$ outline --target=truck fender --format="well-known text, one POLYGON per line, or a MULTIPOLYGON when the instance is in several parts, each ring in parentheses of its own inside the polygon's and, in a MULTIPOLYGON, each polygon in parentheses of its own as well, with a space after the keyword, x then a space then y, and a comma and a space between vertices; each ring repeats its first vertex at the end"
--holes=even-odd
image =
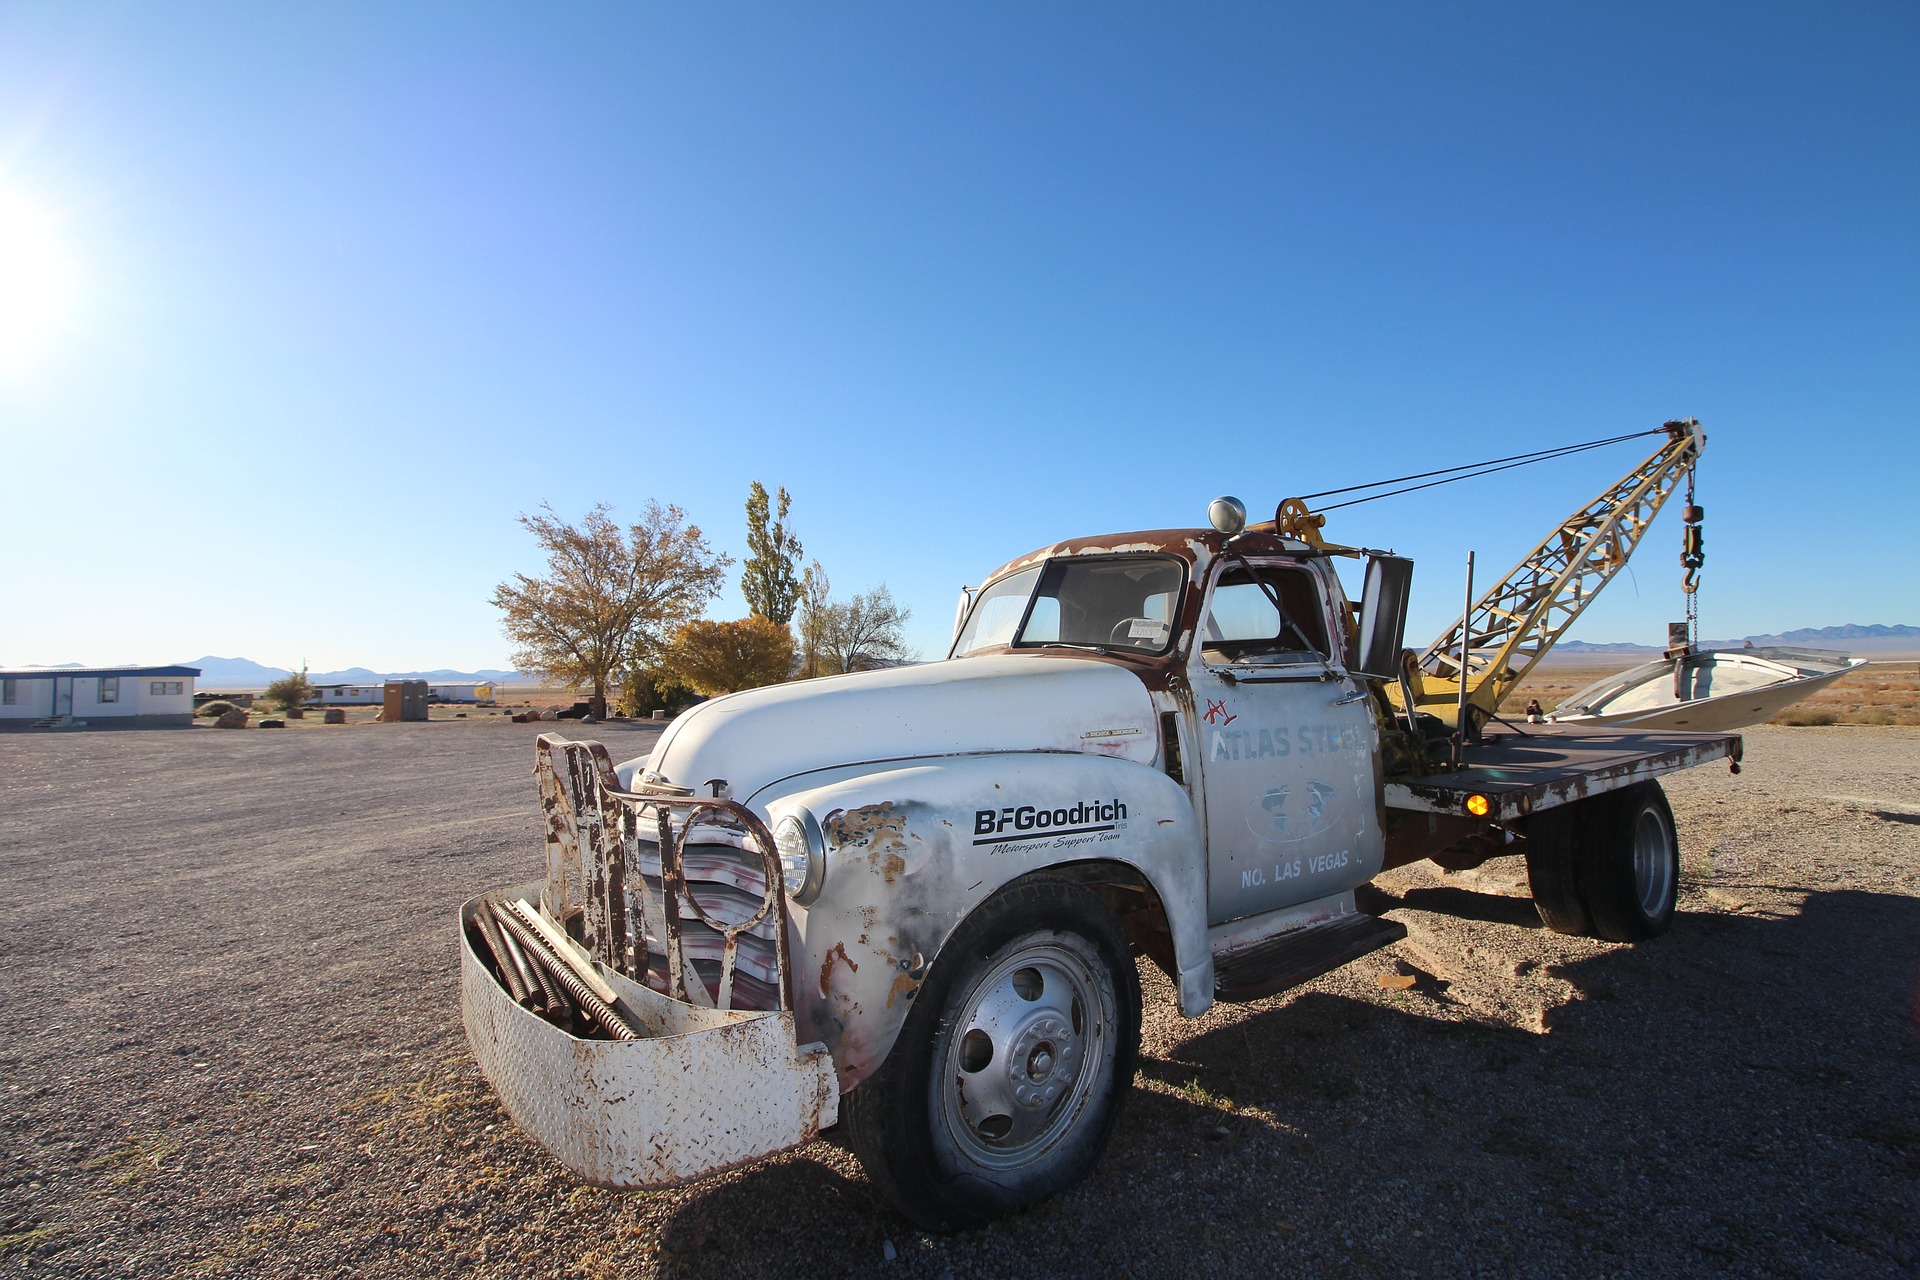
POLYGON ((761 795, 770 824, 799 809, 811 814, 825 840, 825 870, 818 896, 804 906, 790 903, 793 996, 802 1041, 823 1041, 835 1063, 842 1092, 857 1086, 885 1059, 935 958, 958 924, 998 889, 1015 879, 1041 871, 1119 864, 1138 873, 1157 895, 1170 932, 1182 1013, 1196 1017, 1212 1004, 1213 975, 1206 930, 1206 873, 1198 822, 1185 790, 1151 766, 1107 757, 1069 753, 1007 753, 962 756, 804 775, 781 784, 777 798, 761 795))

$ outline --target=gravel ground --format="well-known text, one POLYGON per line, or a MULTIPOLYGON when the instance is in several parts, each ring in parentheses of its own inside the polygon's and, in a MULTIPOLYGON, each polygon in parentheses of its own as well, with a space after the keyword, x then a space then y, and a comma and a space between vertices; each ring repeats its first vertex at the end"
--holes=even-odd
MULTIPOLYGON (((536 873, 541 855, 531 764, 534 727, 494 720, 353 728, 329 733, 178 731, 0 735, 0 975, 0 1272, 55 1276, 594 1276, 802 1274, 957 1277, 1207 1273, 1388 1276, 1913 1276, 1920 1262, 1920 729, 1752 729, 1742 777, 1712 765, 1670 781, 1687 873, 1673 933, 1638 949, 1563 938, 1539 928, 1513 858, 1458 876, 1415 867, 1384 876, 1372 904, 1408 924, 1409 939, 1284 996, 1183 1022, 1158 971, 1143 968, 1148 1005, 1141 1069, 1110 1151, 1088 1182, 1031 1213, 961 1237, 927 1237, 877 1203, 855 1161, 830 1138, 748 1169, 671 1192, 621 1195, 578 1186, 506 1122, 470 1061, 458 1023, 453 910, 466 895, 536 873)), ((646 751, 656 729, 604 725, 616 759, 646 751)))

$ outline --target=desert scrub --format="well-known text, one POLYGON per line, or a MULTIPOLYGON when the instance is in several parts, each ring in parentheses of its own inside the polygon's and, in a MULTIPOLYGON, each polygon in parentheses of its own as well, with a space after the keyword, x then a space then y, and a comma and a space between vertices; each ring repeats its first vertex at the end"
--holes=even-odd
POLYGON ((225 701, 214 701, 204 704, 194 711, 195 717, 206 718, 215 718, 230 711, 242 709, 235 704, 225 701))

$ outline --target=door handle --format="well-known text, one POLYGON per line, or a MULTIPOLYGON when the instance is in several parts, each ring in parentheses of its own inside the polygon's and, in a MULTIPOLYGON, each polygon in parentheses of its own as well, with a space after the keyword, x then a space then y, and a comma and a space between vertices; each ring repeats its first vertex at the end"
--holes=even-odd
POLYGON ((1350 704, 1368 697, 1368 692, 1364 687, 1355 690, 1335 700, 1332 705, 1341 706, 1350 704))

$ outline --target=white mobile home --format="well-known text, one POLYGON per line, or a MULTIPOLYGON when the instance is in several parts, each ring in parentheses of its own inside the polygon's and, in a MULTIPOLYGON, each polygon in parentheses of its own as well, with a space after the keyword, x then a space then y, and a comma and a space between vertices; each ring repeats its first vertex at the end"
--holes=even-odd
POLYGON ((379 683, 366 684, 334 684, 313 686, 313 692, 308 701, 309 706, 381 705, 384 694, 384 685, 379 683))
POLYGON ((201 669, 184 666, 127 666, 104 667, 0 668, 0 726, 21 727, 68 717, 100 725, 188 725, 192 724, 194 683, 201 669))
POLYGON ((460 683, 428 683, 428 695, 430 700, 446 703, 490 703, 493 698, 493 687, 489 684, 464 682, 460 683))

